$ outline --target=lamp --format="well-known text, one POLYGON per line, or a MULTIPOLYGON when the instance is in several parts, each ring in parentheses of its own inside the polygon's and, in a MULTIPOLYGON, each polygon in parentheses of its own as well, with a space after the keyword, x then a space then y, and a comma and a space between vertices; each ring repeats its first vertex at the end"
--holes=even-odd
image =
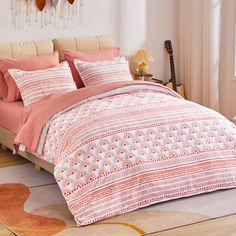
POLYGON ((145 48, 143 49, 138 50, 133 59, 133 62, 138 64, 139 65, 138 68, 138 72, 142 77, 145 74, 147 74, 149 69, 148 66, 149 63, 154 61, 154 59, 148 49, 145 48))

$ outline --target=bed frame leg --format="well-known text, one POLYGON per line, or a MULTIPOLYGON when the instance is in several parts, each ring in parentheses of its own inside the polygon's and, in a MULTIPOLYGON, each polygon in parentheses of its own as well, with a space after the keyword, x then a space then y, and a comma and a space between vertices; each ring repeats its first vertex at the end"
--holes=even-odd
POLYGON ((1 144, 1 150, 2 148, 5 152, 7 149, 7 147, 5 145, 1 144))
POLYGON ((41 171, 41 167, 37 164, 35 164, 35 170, 37 171, 41 171))

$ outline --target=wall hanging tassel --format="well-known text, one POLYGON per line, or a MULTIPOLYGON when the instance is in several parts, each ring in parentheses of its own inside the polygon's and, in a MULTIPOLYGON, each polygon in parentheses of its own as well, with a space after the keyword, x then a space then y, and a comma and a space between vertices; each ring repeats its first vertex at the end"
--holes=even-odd
POLYGON ((72 4, 76 1, 74 0, 68 0, 69 3, 72 4))
POLYGON ((68 12, 68 4, 64 4, 63 9, 63 15, 64 13, 63 22, 63 29, 66 29, 68 18, 67 20, 67 15, 66 15, 68 12))
POLYGON ((11 0, 11 7, 12 19, 12 23, 15 27, 15 10, 14 12, 15 7, 14 0, 11 0))
POLYGON ((47 26, 48 22, 48 18, 47 9, 45 9, 44 14, 44 25, 47 26))
POLYGON ((44 8, 46 4, 46 0, 36 0, 36 4, 39 10, 42 11, 43 11, 44 8))
POLYGON ((57 28, 57 15, 58 15, 56 10, 54 9, 53 8, 54 14, 54 30, 58 29, 57 28))
POLYGON ((80 0, 80 25, 84 24, 83 23, 83 17, 84 11, 83 13, 84 9, 84 0, 80 0))
POLYGON ((27 3, 26 10, 26 22, 29 24, 27 25, 31 25, 31 21, 32 7, 31 9, 32 4, 32 0, 26 0, 26 5, 27 3))
POLYGON ((53 10, 53 9, 52 7, 49 11, 49 24, 52 24, 53 10))
POLYGON ((35 16, 35 22, 38 23, 39 22, 38 15, 38 11, 36 9, 35 16))
POLYGON ((18 23, 19 21, 18 29, 24 28, 22 26, 22 16, 21 18, 22 14, 22 3, 20 0, 19 2, 18 5, 19 3, 18 8, 18 16, 19 18, 18 23))
POLYGON ((44 14, 42 12, 41 15, 41 26, 39 27, 43 28, 44 26, 44 16, 43 18, 44 14))
POLYGON ((11 8, 10 6, 12 20, 12 24, 15 29, 23 29, 26 27, 30 27, 34 23, 42 27, 45 27, 51 25, 55 30, 62 27, 63 29, 67 28, 70 22, 73 22, 74 19, 79 19, 79 23, 83 25, 83 12, 84 0, 24 0, 11 0, 11 8))
POLYGON ((51 0, 52 5, 54 8, 58 8, 57 7, 59 0, 51 0))

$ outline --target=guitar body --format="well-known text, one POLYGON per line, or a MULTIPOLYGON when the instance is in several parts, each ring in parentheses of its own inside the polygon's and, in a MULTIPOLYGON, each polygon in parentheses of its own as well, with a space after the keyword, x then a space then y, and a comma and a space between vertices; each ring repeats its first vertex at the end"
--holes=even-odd
MULTIPOLYGON (((177 92, 184 98, 185 98, 185 94, 184 85, 182 84, 178 85, 176 85, 177 92)), ((174 83, 170 82, 166 84, 165 85, 165 86, 171 89, 173 89, 173 84, 174 83)))
POLYGON ((166 84, 166 86, 172 89, 178 93, 183 97, 185 98, 184 85, 177 85, 175 73, 175 69, 174 60, 172 44, 170 40, 166 40, 165 43, 165 47, 168 53, 169 53, 170 61, 171 78, 170 82, 166 84))

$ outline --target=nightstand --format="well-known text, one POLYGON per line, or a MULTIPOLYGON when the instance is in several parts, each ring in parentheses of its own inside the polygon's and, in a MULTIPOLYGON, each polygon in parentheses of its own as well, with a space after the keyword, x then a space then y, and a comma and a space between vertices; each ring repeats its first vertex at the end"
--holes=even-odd
POLYGON ((138 73, 134 73, 136 74, 133 74, 134 78, 134 80, 141 80, 148 81, 156 83, 161 83, 162 85, 163 81, 155 78, 154 78, 152 74, 148 73, 150 74, 146 74, 142 77, 140 77, 138 73))
POLYGON ((133 74, 134 80, 146 80, 144 81, 149 80, 154 76, 152 74, 148 73, 149 74, 144 74, 144 76, 142 77, 137 73, 135 73, 133 74))
POLYGON ((151 78, 150 80, 147 80, 151 82, 163 84, 163 81, 155 78, 151 78))

